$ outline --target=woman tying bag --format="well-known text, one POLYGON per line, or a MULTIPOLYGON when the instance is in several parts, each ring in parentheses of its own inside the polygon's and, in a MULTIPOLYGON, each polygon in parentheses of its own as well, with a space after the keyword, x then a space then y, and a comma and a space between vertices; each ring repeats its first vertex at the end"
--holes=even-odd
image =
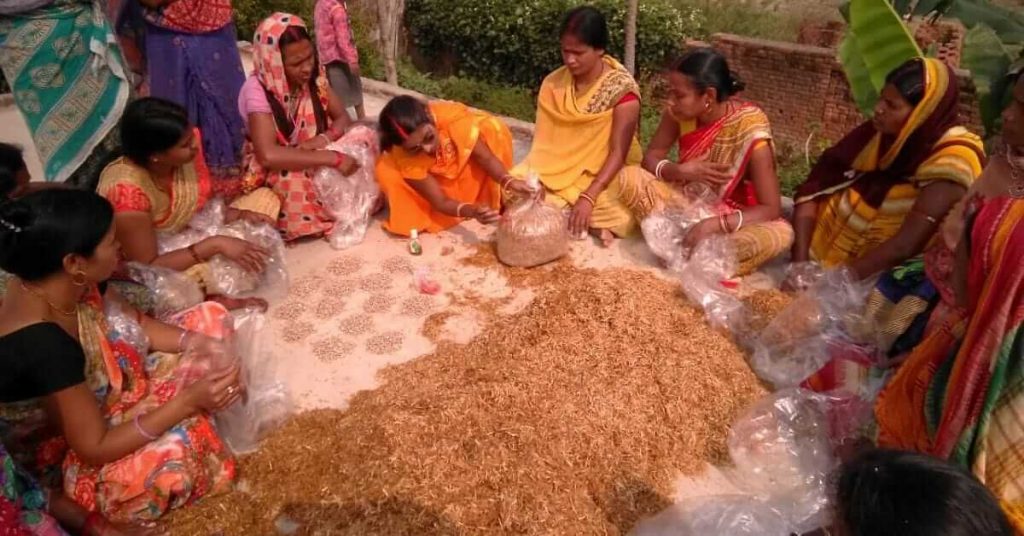
POLYGON ((497 118, 455 102, 437 101, 425 104, 409 96, 399 96, 391 100, 379 114, 382 155, 376 166, 377 179, 390 209, 384 228, 394 234, 409 236, 413 231, 438 232, 458 224, 465 218, 473 218, 485 224, 497 222, 502 189, 525 194, 531 191, 525 183, 509 174, 512 158, 512 137, 508 127, 497 118))
POLYGON ((748 275, 766 262, 786 251, 792 244, 793 230, 787 221, 780 219, 781 199, 770 126, 766 114, 757 106, 733 97, 745 87, 731 72, 723 55, 708 47, 686 53, 665 76, 670 88, 669 102, 645 156, 643 167, 654 175, 630 174, 622 182, 622 200, 641 220, 664 207, 682 203, 682 191, 689 185, 706 185, 710 190, 717 215, 700 221, 690 229, 684 241, 688 250, 710 236, 721 234, 728 235, 739 264, 736 275, 748 275), (665 160, 672 145, 679 145, 679 163, 665 160))
MULTIPOLYGON (((126 155, 111 163, 102 173, 97 191, 113 204, 117 223, 117 237, 126 260, 185 272, 203 288, 213 288, 213 276, 206 261, 215 255, 222 255, 253 273, 261 273, 267 261, 268 251, 255 243, 228 236, 212 236, 185 248, 160 253, 158 237, 168 237, 183 232, 211 200, 213 183, 205 162, 200 133, 189 121, 186 111, 176 103, 156 98, 144 98, 129 104, 121 123, 122 146, 126 155)), ((223 223, 229 224, 237 220, 273 225, 281 203, 268 188, 258 188, 226 208, 223 223)), ((265 301, 257 299, 239 300, 226 296, 214 295, 209 297, 233 309, 252 305, 266 306, 265 301)))
POLYGON ((795 240, 791 257, 794 263, 813 261, 828 269, 846 264, 858 277, 865 278, 894 267, 923 251, 942 221, 982 170, 984 151, 982 140, 957 124, 959 95, 956 79, 950 68, 938 60, 918 58, 907 62, 889 74, 872 120, 855 129, 836 145, 826 151, 797 192, 794 218, 795 240))
POLYGON ((547 203, 560 208, 571 207, 570 230, 575 237, 589 232, 598 237, 606 247, 616 238, 631 235, 637 227, 631 211, 620 201, 620 179, 625 175, 644 172, 639 166, 643 154, 636 134, 640 117, 640 93, 638 84, 620 63, 605 54, 610 40, 605 17, 593 7, 583 6, 570 11, 563 21, 560 33, 563 66, 546 77, 540 89, 535 134, 530 153, 513 171, 514 175, 524 177, 536 172, 545 188, 547 203))
POLYGON ((217 369, 189 386, 182 386, 176 365, 179 353, 186 349, 211 357, 224 346, 216 340, 225 336, 231 318, 221 305, 206 302, 173 318, 178 327, 141 315, 113 294, 101 295, 97 286, 110 277, 119 260, 113 209, 107 201, 91 192, 49 189, 0 206, 0 268, 14 275, 0 310, 0 416, 4 444, 29 471, 54 488, 62 483, 66 495, 88 510, 118 522, 144 523, 208 494, 227 491, 235 474, 235 461, 217 434, 208 413, 227 407, 243 395, 237 364, 217 369), (128 323, 108 324, 116 308, 142 330, 154 354, 144 361, 146 345, 131 335, 128 323))
POLYGON ((285 13, 276 13, 258 25, 253 42, 254 74, 247 79, 239 96, 239 110, 247 125, 252 150, 243 182, 243 191, 250 191, 263 185, 269 185, 281 200, 281 210, 277 220, 278 227, 287 242, 302 237, 322 236, 333 228, 333 221, 318 198, 312 176, 317 167, 335 167, 350 176, 360 165, 352 156, 325 149, 328 145, 343 138, 368 144, 377 144, 377 134, 368 127, 357 127, 347 131, 351 125, 344 103, 328 88, 326 76, 315 57, 315 49, 304 22, 297 16, 285 13))

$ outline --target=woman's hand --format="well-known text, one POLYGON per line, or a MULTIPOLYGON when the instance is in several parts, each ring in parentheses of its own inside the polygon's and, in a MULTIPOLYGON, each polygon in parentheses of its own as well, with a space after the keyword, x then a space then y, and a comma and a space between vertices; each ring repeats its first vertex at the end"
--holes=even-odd
POLYGON ((716 163, 708 161, 709 153, 681 164, 669 164, 675 169, 667 175, 670 182, 703 182, 713 186, 720 186, 730 181, 732 177, 727 172, 731 167, 727 164, 716 163))
POLYGON ((472 210, 471 217, 481 223, 487 225, 496 224, 500 219, 500 214, 495 210, 485 205, 473 205, 472 210))
POLYGON ((594 207, 590 201, 581 197, 572 208, 569 220, 569 229, 571 236, 576 237, 583 235, 588 231, 590 227, 593 209, 594 207))
POLYGON ((326 135, 320 134, 297 145, 298 149, 309 150, 324 150, 330 143, 326 135))
POLYGON ((351 156, 341 153, 342 157, 337 168, 341 172, 343 176, 350 176, 359 170, 360 166, 357 160, 351 156))
POLYGON ((243 209, 239 209, 228 207, 225 217, 225 222, 230 223, 241 220, 254 225, 266 224, 274 226, 276 222, 271 217, 252 211, 243 209))
POLYGON ((195 412, 203 411, 213 413, 230 406, 244 395, 245 387, 240 381, 241 366, 236 364, 228 368, 210 372, 207 376, 186 388, 181 393, 185 398, 187 406, 195 412))
POLYGON ((697 246, 703 240, 717 233, 721 230, 719 222, 717 218, 707 218, 694 225, 688 232, 684 238, 683 244, 687 249, 691 249, 697 246))
POLYGON ((530 197, 536 194, 538 191, 531 187, 526 181, 518 179, 514 179, 508 181, 505 185, 505 189, 514 194, 525 197, 530 197))
POLYGON ((269 258, 269 252, 265 249, 253 243, 238 238, 223 236, 217 236, 210 239, 215 241, 216 248, 217 252, 240 265, 246 270, 253 273, 260 273, 264 270, 269 258))

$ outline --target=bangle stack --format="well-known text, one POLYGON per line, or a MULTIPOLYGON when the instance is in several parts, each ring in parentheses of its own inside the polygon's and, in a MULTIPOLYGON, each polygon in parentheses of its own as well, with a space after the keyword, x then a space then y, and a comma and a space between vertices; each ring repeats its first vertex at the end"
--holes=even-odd
POLYGON ((159 439, 159 436, 150 433, 143 428, 139 419, 143 416, 140 414, 135 416, 133 420, 136 431, 145 438, 151 441, 159 439))
POLYGON ((739 231, 742 228, 744 220, 744 215, 742 211, 737 211, 733 214, 738 214, 738 222, 735 228, 730 229, 730 227, 727 214, 723 214, 719 216, 719 224, 721 229, 724 234, 732 234, 739 231))
POLYGON ((591 205, 592 207, 596 206, 596 203, 594 198, 589 194, 585 192, 583 192, 579 194, 579 199, 582 199, 588 201, 591 205))
POLYGON ((662 159, 664 160, 659 161, 656 167, 655 172, 655 176, 660 180, 664 180, 662 173, 665 166, 671 163, 669 160, 662 159))

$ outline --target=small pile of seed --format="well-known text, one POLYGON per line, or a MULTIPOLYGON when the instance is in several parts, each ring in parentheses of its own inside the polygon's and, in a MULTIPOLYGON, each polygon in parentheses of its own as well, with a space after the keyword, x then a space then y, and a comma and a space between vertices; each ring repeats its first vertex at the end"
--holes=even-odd
POLYGON ((349 356, 355 349, 355 344, 339 336, 332 336, 327 338, 315 341, 312 345, 312 351, 314 356, 321 362, 328 363, 337 361, 349 356))
POLYGON ((389 290, 392 285, 392 276, 385 273, 378 273, 363 278, 360 282, 360 287, 363 291, 370 292, 379 292, 389 290))
POLYGON ((412 264, 406 257, 395 256, 387 259, 382 263, 382 268, 386 273, 393 274, 408 273, 413 270, 412 264))
POLYGON ((345 310, 345 301, 336 295, 328 294, 318 302, 315 308, 315 316, 320 319, 325 319, 337 316, 339 314, 345 310))
POLYGON ((347 317, 339 323, 339 330, 344 334, 352 336, 356 336, 364 334, 372 330, 374 325, 373 317, 363 314, 358 314, 347 317))
POLYGON ((400 314, 418 318, 426 316, 434 309, 434 300, 429 296, 420 294, 410 297, 403 301, 400 314))
POLYGON ((331 274, 339 276, 347 276, 357 273, 362 267, 363 263, 360 258, 352 256, 345 256, 332 261, 327 265, 327 269, 331 274))
POLYGON ((306 311, 306 304, 299 301, 291 301, 283 304, 274 310, 273 317, 282 320, 296 320, 306 311))
POLYGON ((369 353, 376 355, 382 355, 393 354, 401 349, 404 341, 404 335, 400 332, 387 332, 374 336, 367 340, 366 344, 366 348, 369 353))
POLYGON ((297 298, 302 298, 307 297, 320 288, 324 281, 323 277, 313 274, 299 279, 292 284, 289 290, 290 295, 297 298))
POLYGON ((756 292, 743 299, 750 309, 750 327, 752 330, 759 331, 763 329, 776 317, 793 302, 794 296, 775 289, 756 292))
POLYGON ((395 300, 390 294, 373 294, 363 303, 363 309, 366 313, 375 314, 389 312, 393 305, 395 300))
POLYGON ((346 296, 350 294, 359 287, 359 281, 355 279, 342 279, 329 281, 325 287, 324 292, 329 295, 336 296, 346 296))
POLYGON ((295 343, 304 340, 314 333, 315 329, 314 325, 312 323, 304 321, 292 321, 283 328, 282 337, 286 342, 295 343))

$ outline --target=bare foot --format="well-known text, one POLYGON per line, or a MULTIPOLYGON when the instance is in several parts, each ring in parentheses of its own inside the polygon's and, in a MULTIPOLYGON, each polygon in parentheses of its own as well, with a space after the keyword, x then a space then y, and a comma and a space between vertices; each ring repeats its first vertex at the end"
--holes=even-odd
POLYGON ((234 298, 222 295, 213 295, 208 297, 210 301, 218 303, 222 305, 229 310, 236 310, 251 307, 259 309, 262 312, 266 312, 269 306, 268 302, 261 298, 256 297, 246 298, 234 298))
POLYGON ((590 231, 591 235, 598 239, 600 245, 604 248, 609 248, 614 244, 616 237, 609 229, 601 229, 591 228, 590 231))

